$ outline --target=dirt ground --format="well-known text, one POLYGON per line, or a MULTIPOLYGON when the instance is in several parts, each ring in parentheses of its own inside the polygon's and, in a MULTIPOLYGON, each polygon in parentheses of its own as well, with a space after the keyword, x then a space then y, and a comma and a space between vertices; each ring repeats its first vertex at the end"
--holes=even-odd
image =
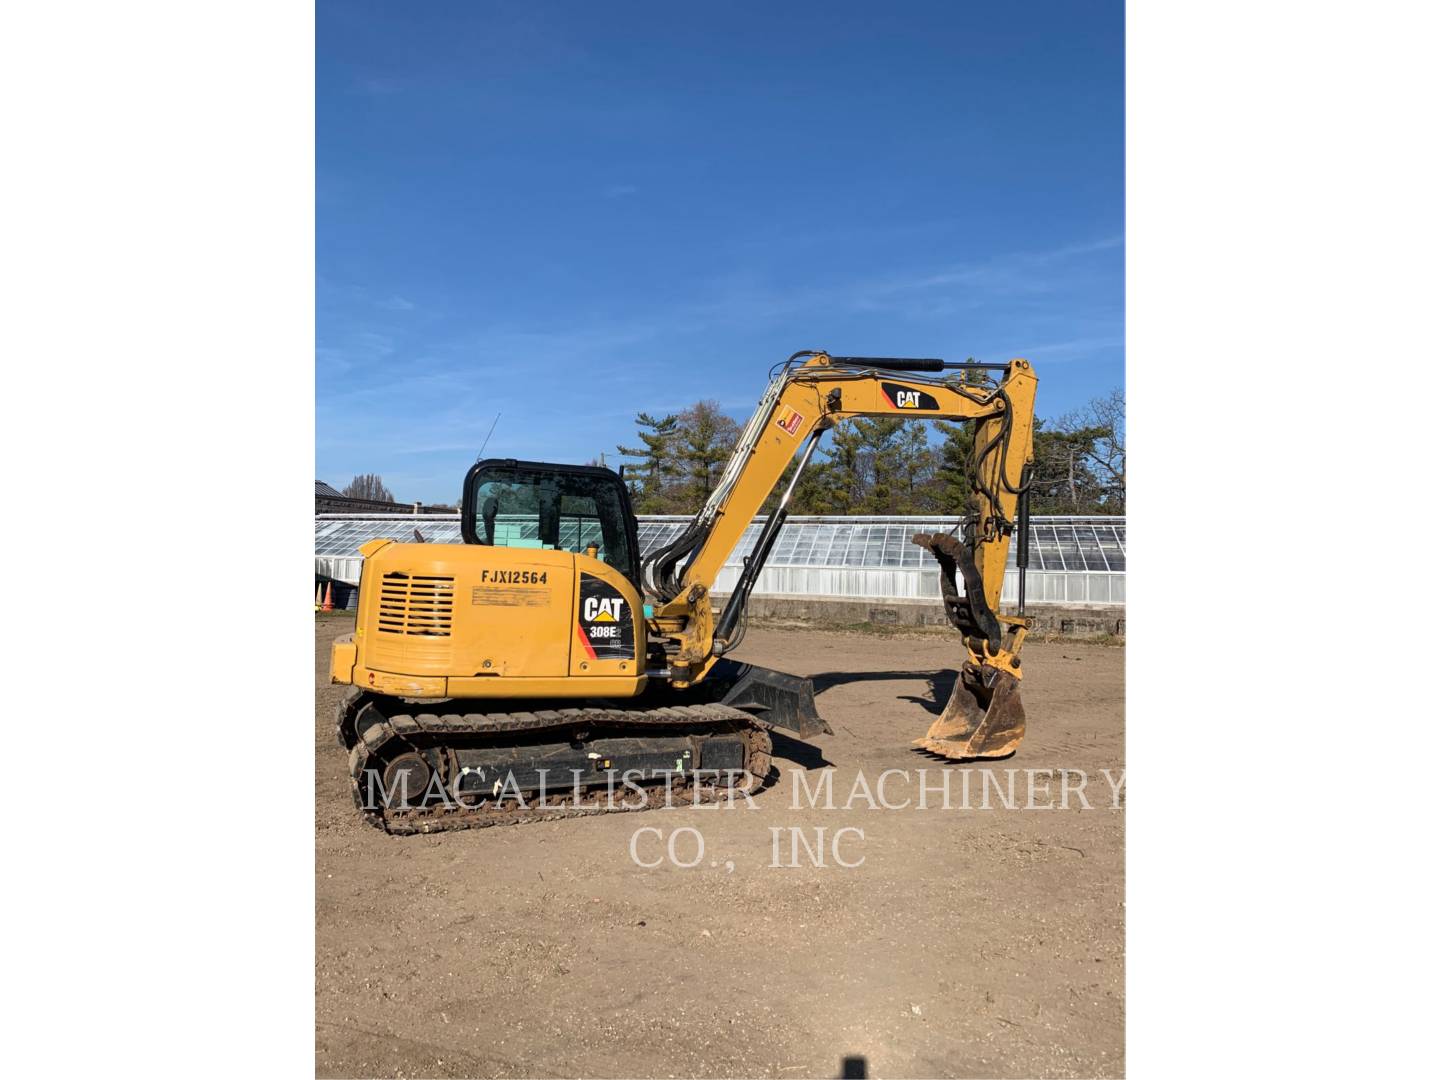
MULTIPOLYGON (((1124 1068, 1124 810, 1110 783, 1123 779, 1123 648, 1075 643, 1032 643, 1025 650, 1028 735, 1017 756, 987 767, 946 765, 909 747, 947 698, 958 645, 952 639, 752 628, 738 657, 814 678, 820 711, 836 731, 809 744, 777 739, 778 779, 746 809, 683 808, 402 838, 363 825, 348 792, 345 755, 334 743, 332 711, 342 689, 328 685, 328 646, 352 621, 339 615, 317 618, 316 787, 316 1067, 318 1076, 629 1077, 834 1077, 846 1056, 862 1056, 870 1077, 1121 1076, 1124 1068), (791 862, 790 827, 825 832, 825 865, 773 866, 772 828, 779 828, 779 862, 791 862), (692 869, 670 864, 652 826, 670 834, 688 825, 704 838, 704 855, 692 869), (796 775, 815 790, 831 765, 834 810, 794 803, 796 775), (1083 770, 1085 810, 1075 771, 1062 809, 1059 778, 1036 772, 1030 798, 1026 770, 1083 770), (899 809, 869 808, 886 769, 884 800, 899 809), (963 807, 962 773, 969 768, 969 810, 963 807), (1015 809, 1003 806, 1013 768, 1015 809), (949 810, 939 785, 952 772, 949 810), (923 768, 927 809, 918 809, 923 768)), ((696 859, 697 836, 676 836, 677 862, 696 859)))

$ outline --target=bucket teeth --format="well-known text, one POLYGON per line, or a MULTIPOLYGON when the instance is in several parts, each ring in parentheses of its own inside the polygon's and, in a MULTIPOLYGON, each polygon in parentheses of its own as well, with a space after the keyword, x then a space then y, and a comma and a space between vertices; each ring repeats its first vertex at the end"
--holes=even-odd
POLYGON ((938 755, 955 760, 997 758, 1009 755, 1017 749, 1025 734, 1025 716, 1018 690, 1018 680, 1008 673, 989 666, 977 669, 968 666, 956 683, 946 707, 924 736, 913 741, 915 745, 938 755))

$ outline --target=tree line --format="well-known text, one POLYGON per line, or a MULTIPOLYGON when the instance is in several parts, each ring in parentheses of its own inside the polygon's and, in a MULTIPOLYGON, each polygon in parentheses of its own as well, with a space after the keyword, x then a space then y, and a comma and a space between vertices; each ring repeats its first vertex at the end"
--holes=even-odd
MULTIPOLYGON (((791 513, 837 515, 883 514, 952 516, 963 512, 970 494, 968 464, 973 442, 974 425, 891 417, 846 420, 828 433, 798 485, 791 506, 791 513)), ((1119 387, 1055 419, 1036 421, 1031 509, 1036 514, 1123 514, 1125 510, 1125 405, 1123 391, 1119 387)), ((615 448, 629 460, 624 472, 636 513, 693 515, 713 490, 740 435, 741 425, 723 413, 716 400, 703 400, 676 414, 637 414, 635 444, 615 448)), ((395 501, 378 474, 356 476, 341 492, 345 497, 395 501)), ((770 502, 788 482, 793 462, 770 502)))
MULTIPOLYGON (((974 425, 939 421, 919 422, 897 416, 846 420, 828 433, 796 489, 790 512, 798 514, 954 514, 962 513, 970 494, 968 463, 973 441, 974 425), (940 438, 930 439, 932 425, 940 438)), ((1123 390, 1117 388, 1055 419, 1036 421, 1031 509, 1036 514, 1123 514, 1125 510, 1125 435, 1123 390)), ((740 425, 721 412, 717 401, 705 399, 678 413, 658 416, 643 412, 636 415, 636 443, 616 449, 630 460, 624 471, 637 514, 694 514, 715 486, 740 434, 740 425)))
POLYGON ((354 477, 340 492, 343 497, 392 503, 396 502, 393 495, 385 485, 381 477, 376 474, 362 474, 354 477))

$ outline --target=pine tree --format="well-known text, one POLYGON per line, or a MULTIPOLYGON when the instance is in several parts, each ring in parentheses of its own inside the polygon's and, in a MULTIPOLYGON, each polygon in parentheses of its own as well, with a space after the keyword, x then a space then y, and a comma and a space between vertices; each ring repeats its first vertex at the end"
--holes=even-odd
POLYGON ((677 445, 681 474, 678 496, 685 513, 693 513, 701 507, 714 489, 724 465, 730 458, 740 433, 740 427, 734 420, 722 413, 718 401, 701 400, 680 414, 677 445))
POLYGON ((855 418, 836 426, 824 455, 802 477, 792 504, 792 512, 814 514, 904 514, 928 512, 935 500, 932 491, 938 456, 929 445, 926 425, 899 417, 855 418))
POLYGON ((975 424, 966 422, 957 423, 938 421, 936 425, 944 437, 939 449, 934 487, 936 506, 935 511, 944 516, 961 516, 968 512, 972 492, 971 473, 971 457, 974 448, 975 424))
POLYGON ((841 515, 858 513, 864 490, 864 475, 862 467, 864 440, 855 420, 846 420, 836 425, 827 436, 828 444, 822 453, 818 450, 806 472, 802 475, 791 505, 791 513, 841 515))
POLYGON ((672 414, 656 418, 643 411, 636 416, 637 436, 643 446, 632 448, 617 446, 618 452, 625 457, 640 458, 639 462, 626 470, 633 505, 637 513, 671 513, 669 484, 675 473, 673 458, 679 418, 672 414))
POLYGON ((865 470, 861 513, 897 515, 925 512, 923 493, 935 466, 935 454, 929 447, 927 425, 900 417, 880 417, 856 421, 863 441, 862 466, 865 470))
POLYGON ((934 512, 937 508, 934 496, 935 476, 939 461, 939 454, 930 444, 931 423, 912 422, 902 430, 897 448, 901 463, 902 493, 897 514, 921 514, 934 512))

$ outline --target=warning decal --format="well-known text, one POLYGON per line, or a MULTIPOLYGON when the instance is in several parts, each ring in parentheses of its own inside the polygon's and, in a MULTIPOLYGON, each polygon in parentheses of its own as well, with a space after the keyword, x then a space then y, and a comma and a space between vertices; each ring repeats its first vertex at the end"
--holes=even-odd
POLYGON ((777 425, 786 431, 791 436, 796 435, 804 421, 803 415, 786 405, 782 410, 777 420, 777 425))
POLYGON ((634 627, 628 603, 617 589, 602 579, 581 573, 577 633, 583 648, 590 658, 602 660, 631 660, 635 658, 634 627))

